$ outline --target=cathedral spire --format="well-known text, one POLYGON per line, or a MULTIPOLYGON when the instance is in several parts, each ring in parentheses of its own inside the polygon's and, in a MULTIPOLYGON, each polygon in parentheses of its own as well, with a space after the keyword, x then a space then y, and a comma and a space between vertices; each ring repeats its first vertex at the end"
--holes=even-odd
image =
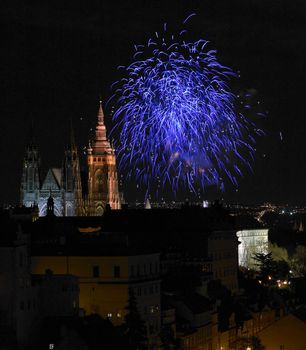
POLYGON ((100 98, 99 104, 98 119, 98 125, 102 125, 100 126, 104 125, 104 114, 102 106, 102 101, 100 98))
POLYGON ((95 138, 92 149, 93 149, 93 154, 102 154, 107 153, 111 151, 111 147, 106 134, 106 127, 104 123, 104 114, 102 105, 102 101, 100 99, 99 103, 98 118, 98 123, 96 127, 95 138))
POLYGON ((30 128, 27 139, 27 143, 23 163, 22 177, 20 189, 20 200, 21 204, 27 207, 31 207, 34 203, 38 203, 39 197, 38 197, 40 186, 40 160, 37 146, 35 141, 34 132, 34 124, 32 118, 30 128))
POLYGON ((35 145, 34 136, 34 122, 33 118, 31 118, 31 122, 29 136, 29 147, 33 147, 35 145))
POLYGON ((73 126, 72 119, 70 119, 70 145, 71 149, 76 150, 77 150, 77 148, 75 138, 74 130, 73 126))

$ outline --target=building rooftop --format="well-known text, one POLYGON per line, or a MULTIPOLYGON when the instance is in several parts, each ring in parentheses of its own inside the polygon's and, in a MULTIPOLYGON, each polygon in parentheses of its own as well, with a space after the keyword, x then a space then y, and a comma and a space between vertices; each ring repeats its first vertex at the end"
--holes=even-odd
POLYGON ((50 216, 42 217, 32 224, 30 231, 33 243, 32 252, 36 254, 54 254, 55 250, 58 254, 97 255, 111 254, 116 255, 155 252, 162 252, 165 247, 169 250, 188 250, 188 246, 202 250, 205 246, 210 233, 215 230, 232 230, 234 225, 233 219, 224 208, 204 208, 187 206, 181 209, 136 209, 106 210, 102 217, 60 217, 50 216))

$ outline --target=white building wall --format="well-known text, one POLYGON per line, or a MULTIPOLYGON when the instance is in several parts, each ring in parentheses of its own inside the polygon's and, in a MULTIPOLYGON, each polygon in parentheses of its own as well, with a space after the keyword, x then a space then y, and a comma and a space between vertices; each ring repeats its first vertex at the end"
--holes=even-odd
POLYGON ((258 268, 254 259, 255 254, 259 253, 268 254, 268 229, 250 229, 248 230, 242 230, 237 232, 237 236, 240 243, 238 249, 238 261, 240 266, 257 270, 258 268))

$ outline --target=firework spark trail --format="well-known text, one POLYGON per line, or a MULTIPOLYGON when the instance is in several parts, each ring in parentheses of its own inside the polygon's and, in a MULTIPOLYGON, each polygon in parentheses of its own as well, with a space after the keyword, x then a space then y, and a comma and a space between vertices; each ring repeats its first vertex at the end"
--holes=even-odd
POLYGON ((112 133, 120 132, 119 140, 115 144, 118 154, 120 170, 135 178, 148 189, 155 183, 157 178, 161 179, 162 184, 170 183, 175 193, 180 185, 186 185, 191 191, 211 185, 224 189, 223 174, 233 183, 237 187, 237 177, 242 175, 240 168, 245 165, 250 166, 248 159, 252 159, 254 151, 252 145, 256 142, 250 133, 254 130, 254 125, 240 113, 236 114, 235 107, 236 98, 228 86, 229 78, 237 76, 231 69, 220 64, 217 60, 215 50, 207 50, 208 42, 202 39, 194 42, 186 42, 182 38, 186 31, 182 31, 176 40, 174 35, 167 35, 165 24, 163 35, 156 33, 155 40, 151 38, 146 45, 135 45, 134 62, 124 69, 124 77, 113 85, 116 89, 112 100, 116 100, 117 108, 113 116, 115 126, 112 133))

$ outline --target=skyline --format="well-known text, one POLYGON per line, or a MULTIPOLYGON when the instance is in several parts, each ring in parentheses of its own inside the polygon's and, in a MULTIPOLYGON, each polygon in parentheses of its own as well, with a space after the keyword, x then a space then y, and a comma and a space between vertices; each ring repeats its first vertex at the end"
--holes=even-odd
MULTIPOLYGON (((18 203, 22 161, 31 118, 34 122, 43 168, 61 165, 65 145, 69 139, 69 124, 72 119, 80 152, 87 143, 90 131, 95 126, 99 96, 102 95, 104 103, 111 95, 111 83, 117 79, 117 66, 128 64, 134 44, 142 43, 156 31, 160 30, 166 21, 175 31, 191 11, 196 13, 189 30, 193 38, 203 37, 211 42, 212 46, 217 48, 217 57, 226 65, 240 71, 240 90, 255 89, 259 98, 269 112, 263 127, 267 135, 258 142, 253 168, 254 174, 246 172, 243 179, 239 179, 239 191, 226 190, 223 196, 227 201, 252 203, 269 201, 278 203, 305 204, 305 200, 306 146, 302 104, 303 88, 303 52, 299 45, 302 41, 303 4, 292 5, 282 1, 277 4, 265 4, 261 1, 243 3, 239 0, 234 8, 223 2, 214 5, 211 0, 201 3, 193 0, 187 4, 182 0, 176 8, 171 1, 165 4, 160 1, 153 3, 137 1, 132 5, 119 2, 102 4, 94 1, 90 7, 83 8, 80 2, 72 8, 45 8, 40 4, 33 4, 18 12, 16 4, 8 5, 0 24, 5 34, 1 94, 1 154, 3 161, 0 190, 2 203, 18 203), (139 31, 139 27, 145 28, 143 32, 139 31)), ((110 109, 105 112, 108 131, 111 126, 110 109)))

